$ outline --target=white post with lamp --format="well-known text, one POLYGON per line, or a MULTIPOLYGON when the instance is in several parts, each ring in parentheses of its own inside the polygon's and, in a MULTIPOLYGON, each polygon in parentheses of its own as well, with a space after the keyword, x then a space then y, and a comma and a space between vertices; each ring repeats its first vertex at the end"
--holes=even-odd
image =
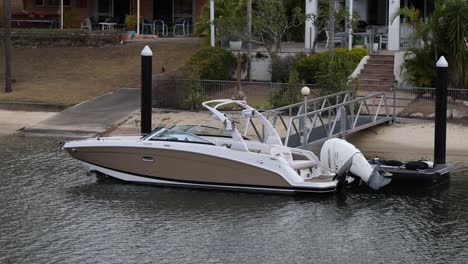
POLYGON ((304 86, 301 90, 301 95, 304 96, 304 116, 303 123, 304 121, 303 132, 303 148, 306 149, 307 141, 308 138, 307 137, 308 135, 306 126, 307 114, 307 97, 310 93, 310 88, 309 88, 306 86, 304 86))

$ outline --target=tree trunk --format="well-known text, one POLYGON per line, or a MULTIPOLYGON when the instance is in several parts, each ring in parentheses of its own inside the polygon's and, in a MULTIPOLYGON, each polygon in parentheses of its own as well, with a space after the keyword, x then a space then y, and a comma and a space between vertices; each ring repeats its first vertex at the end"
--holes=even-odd
POLYGON ((11 0, 4 0, 4 6, 3 4, 4 14, 4 36, 5 56, 5 92, 7 93, 12 92, 11 81, 11 0))
POLYGON ((329 0, 329 23, 328 27, 329 35, 329 56, 330 60, 333 60, 334 52, 334 37, 335 39, 334 30, 334 22, 335 4, 335 0, 329 0))

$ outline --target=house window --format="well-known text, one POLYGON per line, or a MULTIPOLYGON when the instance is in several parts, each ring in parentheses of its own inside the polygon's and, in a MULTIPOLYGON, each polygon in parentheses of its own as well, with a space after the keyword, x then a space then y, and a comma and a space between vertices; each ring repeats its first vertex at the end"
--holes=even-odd
MULTIPOLYGON (((35 0, 35 5, 38 6, 51 6, 55 7, 56 6, 60 6, 60 0, 35 0)), ((71 0, 63 0, 63 5, 66 6, 70 6, 71 4, 71 0)))

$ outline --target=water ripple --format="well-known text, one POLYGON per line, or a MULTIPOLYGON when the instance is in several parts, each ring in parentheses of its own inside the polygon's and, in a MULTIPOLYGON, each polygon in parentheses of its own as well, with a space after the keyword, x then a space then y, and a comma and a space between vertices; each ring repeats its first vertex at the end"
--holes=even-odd
POLYGON ((421 191, 417 190, 372 192, 368 190, 351 193, 346 204, 337 203, 333 196, 301 197, 178 189, 126 184, 109 180, 101 181, 88 177, 78 163, 57 148, 57 140, 5 137, 0 139, 0 263, 235 263, 429 263, 464 263, 468 257, 468 208, 468 163, 456 163, 457 170, 451 177, 449 186, 421 191))

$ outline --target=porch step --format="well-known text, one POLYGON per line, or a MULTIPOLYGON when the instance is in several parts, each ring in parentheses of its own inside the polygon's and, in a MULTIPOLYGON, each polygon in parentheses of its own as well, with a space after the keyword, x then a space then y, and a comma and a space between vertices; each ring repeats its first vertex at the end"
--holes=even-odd
POLYGON ((392 88, 393 84, 393 78, 385 78, 387 79, 378 78, 374 79, 367 76, 360 76, 358 79, 358 83, 361 85, 374 85, 391 86, 392 88))
POLYGON ((393 66, 391 70, 391 71, 387 68, 388 69, 384 68, 384 69, 370 67, 366 65, 362 71, 361 71, 360 75, 368 75, 366 74, 375 75, 373 74, 382 75, 393 76, 393 66))
POLYGON ((359 90, 364 91, 384 92, 391 91, 393 87, 391 86, 393 85, 385 85, 365 84, 359 84, 359 90))
POLYGON ((389 65, 393 66, 394 62, 393 59, 380 58, 376 59, 378 58, 370 58, 368 61, 368 65, 369 63, 372 64, 380 64, 389 65))
POLYGON ((393 81, 394 79, 394 75, 392 74, 384 73, 386 74, 374 73, 365 73, 361 72, 360 76, 359 74, 359 79, 370 79, 374 80, 376 79, 381 80, 385 80, 383 81, 389 80, 393 81))
POLYGON ((368 61, 366 65, 367 66, 372 67, 374 69, 391 69, 393 72, 393 61, 392 64, 384 64, 380 62, 370 61, 368 61))

